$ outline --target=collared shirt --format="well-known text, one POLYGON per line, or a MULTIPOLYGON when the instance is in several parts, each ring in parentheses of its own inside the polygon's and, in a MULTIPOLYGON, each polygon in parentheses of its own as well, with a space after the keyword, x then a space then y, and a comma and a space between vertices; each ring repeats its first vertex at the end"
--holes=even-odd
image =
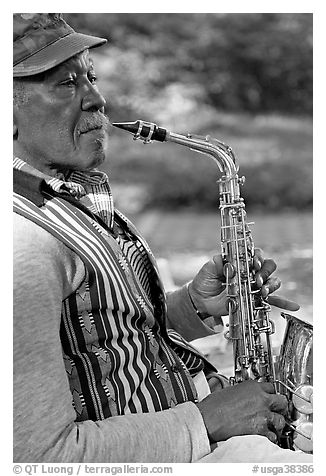
MULTIPOLYGON (((141 288, 146 295, 145 300, 151 309, 151 303, 150 268, 146 252, 143 247, 141 242, 137 240, 130 240, 123 228, 117 226, 113 219, 114 213, 113 202, 107 177, 103 172, 94 171, 90 172, 73 172, 69 175, 69 179, 65 180, 63 176, 55 177, 50 177, 37 171, 37 175, 45 180, 48 185, 55 191, 63 196, 66 194, 76 197, 94 213, 100 216, 102 219, 113 232, 116 240, 126 261, 126 270, 130 264, 141 288)), ((194 374, 201 370, 203 364, 200 358, 174 342, 169 342, 170 348, 179 354, 181 352, 180 358, 194 374)), ((33 174, 34 170, 31 166, 25 163, 19 159, 15 159, 14 167, 33 174)), ((169 373, 164 363, 159 364, 156 361, 156 369, 161 368, 161 373, 157 374, 158 378, 163 377, 164 381, 169 373)), ((169 351, 166 342, 163 346, 168 354, 169 366, 173 367, 173 351, 169 351)), ((174 400, 174 404, 185 400, 177 400, 172 391, 169 407, 174 400)), ((149 326, 147 329, 149 339, 153 338, 152 331, 149 326)), ((174 340, 177 342, 182 342, 181 335, 174 340)), ((156 408, 154 404, 153 409, 160 410, 160 406, 156 408)), ((68 359, 65 364, 70 365, 68 359)), ((73 394, 76 389, 71 388, 73 394)), ((78 298, 81 304, 83 299, 78 298)), ((178 358, 175 362, 178 366, 178 358)), ((103 414, 105 418, 109 414, 103 414)), ((177 368, 181 371, 182 366, 177 368)), ((80 419, 85 419, 82 415, 80 419)), ((107 388, 107 393, 110 393, 107 388)))
POLYGON ((43 179, 53 190, 62 196, 69 195, 77 199, 93 213, 101 218, 111 231, 115 233, 117 241, 123 252, 127 257, 143 288, 150 298, 149 273, 150 268, 147 258, 147 254, 143 247, 139 241, 133 241, 127 236, 125 232, 114 220, 114 204, 108 177, 106 173, 98 170, 94 170, 85 172, 73 171, 65 178, 63 174, 59 173, 52 177, 36 169, 21 159, 15 157, 13 163, 13 167, 43 179))

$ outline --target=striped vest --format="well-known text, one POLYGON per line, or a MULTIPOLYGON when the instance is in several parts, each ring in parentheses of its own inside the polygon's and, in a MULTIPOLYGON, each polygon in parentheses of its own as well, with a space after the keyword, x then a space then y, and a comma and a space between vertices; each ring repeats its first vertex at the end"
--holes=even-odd
POLYGON ((64 361, 78 421, 90 419, 96 421, 115 415, 121 415, 130 413, 160 411, 187 401, 196 401, 197 395, 191 376, 184 363, 173 349, 175 345, 170 339, 165 326, 166 310, 164 292, 156 268, 155 261, 148 248, 129 221, 116 211, 115 219, 129 234, 142 242, 147 251, 152 268, 151 291, 153 298, 151 302, 139 283, 129 263, 111 232, 103 224, 89 217, 71 203, 48 192, 46 204, 41 207, 20 195, 14 195, 14 211, 24 216, 46 230, 76 253, 83 261, 86 271, 86 278, 77 290, 62 303, 62 311, 60 333, 64 361))

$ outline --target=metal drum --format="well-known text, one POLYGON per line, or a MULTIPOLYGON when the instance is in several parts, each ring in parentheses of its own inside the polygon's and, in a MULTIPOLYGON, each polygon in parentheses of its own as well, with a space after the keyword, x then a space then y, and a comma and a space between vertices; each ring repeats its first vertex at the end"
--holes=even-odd
POLYGON ((296 450, 301 450, 308 453, 312 453, 313 449, 313 438, 312 434, 313 420, 313 325, 296 317, 285 313, 280 314, 286 319, 287 323, 281 348, 277 364, 277 379, 279 386, 279 391, 288 397, 290 411, 289 422, 282 437, 282 446, 296 450))

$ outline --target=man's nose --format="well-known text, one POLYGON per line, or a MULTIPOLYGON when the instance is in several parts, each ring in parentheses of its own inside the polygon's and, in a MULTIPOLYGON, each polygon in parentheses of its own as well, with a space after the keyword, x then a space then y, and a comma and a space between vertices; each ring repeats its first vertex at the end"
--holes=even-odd
POLYGON ((87 111, 96 111, 101 110, 99 111, 104 112, 104 109, 106 104, 106 100, 98 90, 97 88, 90 84, 88 87, 86 92, 82 100, 82 110, 87 111))

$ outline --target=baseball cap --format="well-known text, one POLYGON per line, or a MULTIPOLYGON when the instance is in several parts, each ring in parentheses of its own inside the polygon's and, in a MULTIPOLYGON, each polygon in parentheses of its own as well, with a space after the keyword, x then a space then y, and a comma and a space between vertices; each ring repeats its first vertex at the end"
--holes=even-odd
POLYGON ((44 72, 60 64, 68 59, 85 50, 103 45, 107 40, 105 39, 76 32, 73 28, 66 23, 62 17, 62 13, 15 13, 13 19, 13 77, 26 77, 44 72))

